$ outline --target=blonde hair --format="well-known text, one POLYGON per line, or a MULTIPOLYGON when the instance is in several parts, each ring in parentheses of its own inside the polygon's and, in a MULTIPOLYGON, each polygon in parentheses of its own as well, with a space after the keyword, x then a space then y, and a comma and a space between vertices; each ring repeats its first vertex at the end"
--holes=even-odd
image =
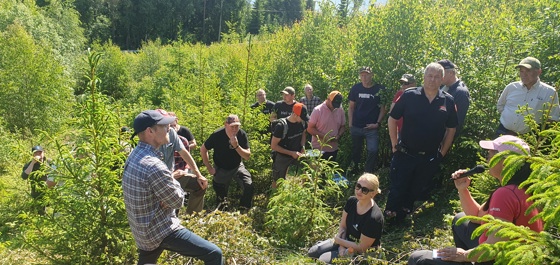
POLYGON ((378 193, 376 194, 381 194, 381 191, 379 187, 379 180, 377 176, 373 174, 369 173, 364 173, 364 174, 360 176, 358 180, 364 180, 372 187, 372 191, 376 191, 378 193))

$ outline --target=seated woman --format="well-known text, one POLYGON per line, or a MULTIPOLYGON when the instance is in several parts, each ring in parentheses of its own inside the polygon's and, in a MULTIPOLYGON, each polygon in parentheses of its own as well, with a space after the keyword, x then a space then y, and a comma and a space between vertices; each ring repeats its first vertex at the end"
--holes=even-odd
MULTIPOLYGON (((484 243, 493 244, 499 241, 508 240, 505 238, 499 238, 492 234, 485 233, 475 240, 471 239, 472 232, 480 225, 472 222, 465 222, 460 225, 456 224, 457 220, 465 215, 472 216, 483 216, 488 214, 498 219, 509 222, 519 226, 525 226, 535 231, 539 232, 543 230, 543 221, 539 219, 533 223, 529 223, 530 219, 539 213, 535 208, 526 216, 525 212, 533 203, 527 201, 528 196, 523 189, 519 188, 519 184, 526 180, 531 172, 530 166, 527 162, 504 186, 498 188, 490 194, 488 201, 481 205, 476 202, 468 190, 471 180, 467 177, 461 178, 461 174, 466 170, 459 170, 452 174, 459 196, 461 206, 464 212, 457 214, 454 219, 452 227, 455 247, 448 247, 437 250, 438 258, 434 258, 432 250, 421 250, 413 252, 408 261, 409 265, 435 264, 433 265, 446 264, 472 264, 479 257, 467 258, 469 253, 480 244, 484 243)), ((512 142, 521 146, 529 153, 529 146, 522 140, 514 136, 506 135, 491 141, 480 141, 480 146, 488 151, 488 161, 499 152, 509 150, 522 154, 524 152, 508 142, 512 142)), ((504 167, 503 160, 488 170, 489 174, 501 182, 503 177, 502 172, 504 167)), ((493 264, 492 260, 483 264, 493 264)))
POLYGON ((380 246, 380 239, 384 222, 383 214, 374 200, 375 196, 380 193, 378 177, 372 174, 364 173, 358 180, 355 187, 355 196, 351 196, 346 203, 339 226, 339 230, 334 239, 329 239, 318 243, 309 249, 308 256, 315 258, 327 263, 331 263, 334 258, 340 257, 348 253, 364 253, 368 248, 380 246))

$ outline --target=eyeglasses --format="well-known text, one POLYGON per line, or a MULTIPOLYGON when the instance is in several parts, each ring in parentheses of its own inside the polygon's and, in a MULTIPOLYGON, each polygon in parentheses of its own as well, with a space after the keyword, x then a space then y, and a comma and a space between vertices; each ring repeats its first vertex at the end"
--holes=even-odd
POLYGON ((365 187, 364 188, 361 184, 357 183, 355 187, 355 190, 361 190, 362 194, 367 195, 371 190, 369 188, 365 187))

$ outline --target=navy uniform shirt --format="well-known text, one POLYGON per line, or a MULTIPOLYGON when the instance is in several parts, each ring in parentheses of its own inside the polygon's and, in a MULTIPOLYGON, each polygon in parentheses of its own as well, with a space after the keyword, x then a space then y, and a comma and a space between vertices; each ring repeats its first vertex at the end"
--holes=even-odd
POLYGON ((437 152, 443 139, 447 128, 455 128, 458 124, 458 119, 455 104, 452 96, 445 92, 439 90, 437 95, 430 104, 422 86, 405 90, 403 94, 396 102, 390 114, 392 118, 397 120, 403 117, 403 127, 400 133, 400 143, 413 152, 437 152))

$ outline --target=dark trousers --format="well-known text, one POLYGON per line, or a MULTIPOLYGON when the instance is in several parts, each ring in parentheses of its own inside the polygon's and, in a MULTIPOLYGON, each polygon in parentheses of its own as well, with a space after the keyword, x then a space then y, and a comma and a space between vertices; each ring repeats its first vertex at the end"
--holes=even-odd
MULTIPOLYGON (((465 213, 461 212, 455 216, 452 223, 452 228, 454 241, 456 248, 461 248, 465 250, 472 249, 479 246, 478 237, 471 239, 471 235, 476 228, 480 226, 479 224, 471 223, 470 221, 457 225, 458 219, 465 216, 465 213)), ((472 262, 454 262, 444 261, 440 259, 434 259, 433 256, 432 250, 419 250, 413 252, 410 257, 408 261, 408 265, 472 265, 472 262)), ((493 260, 488 262, 476 263, 474 264, 486 265, 493 264, 493 260)))
POLYGON ((243 188, 243 194, 240 200, 240 206, 248 208, 252 208, 252 201, 254 192, 254 188, 250 174, 245 167, 242 162, 237 168, 228 170, 215 167, 216 171, 213 181, 213 188, 215 192, 217 197, 218 203, 224 202, 227 196, 230 184, 232 179, 235 179, 239 185, 243 188))
POLYGON ((434 178, 439 171, 439 167, 441 162, 441 158, 437 151, 429 155, 427 154, 421 155, 417 153, 413 154, 408 154, 398 151, 395 152, 391 163, 390 182, 390 189, 386 206, 386 210, 396 212, 398 218, 404 218, 409 211, 413 210, 413 202, 421 200, 427 200, 435 184, 434 178))

